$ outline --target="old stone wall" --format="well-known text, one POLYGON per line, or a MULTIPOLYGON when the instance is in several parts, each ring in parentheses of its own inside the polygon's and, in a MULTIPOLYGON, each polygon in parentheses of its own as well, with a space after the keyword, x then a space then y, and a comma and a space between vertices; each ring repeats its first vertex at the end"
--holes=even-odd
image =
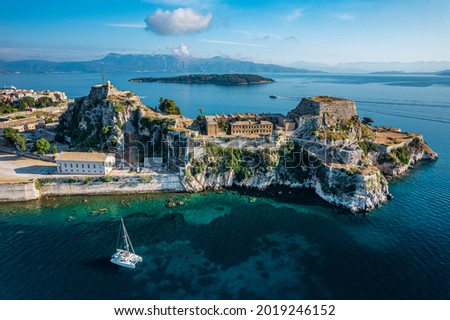
POLYGON ((70 183, 63 180, 54 179, 54 182, 42 185, 39 190, 36 189, 34 182, 24 183, 12 183, 0 184, 0 202, 14 202, 27 201, 37 199, 42 196, 57 195, 67 196, 72 195, 91 195, 114 194, 154 193, 159 192, 185 192, 186 190, 179 176, 175 174, 161 174, 154 177, 152 182, 142 182, 137 178, 132 178, 116 182, 92 182, 88 184, 81 182, 70 183))
POLYGON ((311 99, 303 98, 296 108, 289 113, 289 116, 295 119, 295 116, 321 116, 321 117, 325 114, 331 117, 336 120, 341 119, 349 119, 352 117, 357 115, 355 102, 351 100, 341 99, 334 99, 330 98, 330 101, 323 101, 319 102, 311 99))
POLYGON ((349 119, 357 115, 356 110, 356 106, 354 102, 350 100, 339 100, 341 101, 325 102, 320 102, 320 115, 327 114, 334 118, 335 120, 340 119, 349 119))
POLYGON ((113 182, 93 182, 87 185, 82 182, 72 183, 51 183, 42 186, 40 191, 42 196, 53 195, 89 195, 112 194, 126 194, 141 193, 164 192, 183 192, 185 189, 178 175, 172 174, 167 174, 165 175, 159 175, 154 177, 153 181, 149 182, 140 182, 138 178, 125 181, 113 182))
POLYGON ((29 182, 27 183, 10 183, 0 184, 0 202, 6 202, 27 201, 37 199, 39 198, 39 191, 35 187, 33 182, 29 182))

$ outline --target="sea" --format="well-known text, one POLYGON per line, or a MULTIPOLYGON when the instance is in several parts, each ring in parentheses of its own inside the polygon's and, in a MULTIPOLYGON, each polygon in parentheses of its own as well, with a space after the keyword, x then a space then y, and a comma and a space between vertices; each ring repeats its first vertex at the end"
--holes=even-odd
MULTIPOLYGON (((439 154, 439 161, 420 163, 405 176, 390 181, 390 190, 395 198, 368 214, 352 214, 329 205, 308 190, 273 188, 264 192, 249 190, 230 190, 218 192, 137 195, 50 197, 24 203, 0 204, 0 299, 450 299, 450 77, 430 75, 332 74, 261 74, 277 81, 269 84, 237 87, 228 86, 146 83, 130 83, 129 78, 148 76, 164 76, 168 74, 113 73, 106 76, 119 89, 130 90, 138 94, 146 105, 155 107, 160 97, 173 99, 187 117, 196 117, 202 107, 207 114, 238 112, 257 112, 286 113, 295 107, 302 97, 321 95, 337 96, 355 100, 360 117, 372 117, 375 125, 385 125, 423 134, 426 142, 439 154), (109 260, 115 248, 122 216, 136 252, 144 258, 133 271, 113 265, 109 260), (169 208, 165 206, 168 199, 185 202, 184 206, 169 208)), ((32 89, 64 91, 71 98, 87 95, 91 86, 102 82, 100 74, 0 74, 0 84, 32 89)))

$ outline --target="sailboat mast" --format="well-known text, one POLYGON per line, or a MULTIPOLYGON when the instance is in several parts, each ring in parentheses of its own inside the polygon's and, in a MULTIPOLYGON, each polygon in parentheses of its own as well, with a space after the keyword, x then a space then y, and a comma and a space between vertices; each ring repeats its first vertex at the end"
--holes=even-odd
POLYGON ((124 223, 123 218, 121 218, 122 225, 123 231, 123 239, 126 251, 129 251, 129 242, 128 244, 129 239, 124 223))

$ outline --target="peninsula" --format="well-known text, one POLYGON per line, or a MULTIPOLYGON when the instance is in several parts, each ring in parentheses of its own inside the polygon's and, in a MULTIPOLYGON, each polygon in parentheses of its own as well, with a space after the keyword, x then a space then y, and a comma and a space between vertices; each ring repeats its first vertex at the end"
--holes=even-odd
POLYGON ((186 75, 170 77, 152 78, 153 77, 136 78, 128 80, 131 82, 148 82, 171 83, 201 84, 206 84, 225 85, 229 86, 238 85, 263 84, 267 83, 274 82, 274 80, 269 78, 262 77, 258 75, 250 74, 189 74, 191 75, 186 75))
MULTIPOLYGON (((40 158, 40 162, 20 164, 23 159, 13 160, 10 155, 3 163, 0 172, 0 201, 22 201, 52 195, 169 192, 196 192, 233 187, 263 190, 271 186, 287 186, 292 189, 309 188, 329 203, 354 212, 369 211, 391 199, 387 178, 404 174, 419 160, 437 160, 437 154, 425 143, 421 134, 403 132, 398 128, 373 126, 370 118, 359 119, 354 101, 342 98, 322 96, 305 98, 286 115, 267 113, 245 113, 210 115, 201 114, 195 119, 185 117, 173 100, 160 98, 159 111, 144 105, 136 94, 118 89, 109 83, 91 87, 89 95, 76 99, 60 117, 54 139, 65 152, 40 158), (22 182, 2 180, 6 175, 16 178, 27 171, 23 168, 33 168, 22 182)), ((5 129, 5 138, 3 151, 27 157, 33 156, 28 147, 23 147, 23 154, 12 148, 16 143, 13 137, 21 135, 5 129)))

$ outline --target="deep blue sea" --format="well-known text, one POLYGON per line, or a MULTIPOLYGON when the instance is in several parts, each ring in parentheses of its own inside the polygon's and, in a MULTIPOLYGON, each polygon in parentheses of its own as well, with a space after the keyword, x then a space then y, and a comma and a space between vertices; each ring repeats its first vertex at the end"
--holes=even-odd
MULTIPOLYGON (((114 86, 136 92, 148 106, 156 106, 160 97, 174 99, 186 115, 194 118, 202 107, 206 113, 253 112, 286 112, 294 108, 302 97, 317 95, 329 95, 355 99, 359 115, 373 117, 375 124, 400 127, 405 131, 419 132, 440 157, 437 162, 419 164, 408 176, 389 182, 394 199, 367 215, 353 215, 331 207, 309 192, 300 190, 272 190, 265 195, 234 191, 215 193, 79 197, 52 197, 21 204, 0 204, 0 299, 450 299, 450 147, 450 77, 419 75, 262 74, 276 79, 275 83, 254 86, 230 87, 199 85, 145 83, 128 83, 128 79, 146 74, 107 74, 114 86), (137 253, 143 256, 144 262, 134 270, 121 269, 110 263, 109 258, 114 253, 120 217, 123 217, 137 253), (165 208, 167 198, 186 201, 184 207, 165 208), (107 208, 105 215, 91 216, 90 211, 107 208), (278 99, 270 99, 268 95, 277 95, 278 99)), ((16 74, 0 76, 0 84, 39 90, 45 89, 65 91, 71 98, 86 95, 92 85, 101 82, 99 74, 16 74)))

